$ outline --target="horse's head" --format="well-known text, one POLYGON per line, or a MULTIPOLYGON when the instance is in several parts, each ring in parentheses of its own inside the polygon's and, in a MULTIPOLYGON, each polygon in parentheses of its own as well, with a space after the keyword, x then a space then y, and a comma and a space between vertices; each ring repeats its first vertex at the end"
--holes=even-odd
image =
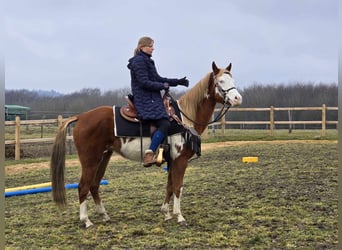
POLYGON ((236 88, 232 77, 231 70, 231 66, 232 68, 231 62, 225 69, 221 69, 216 66, 215 62, 212 63, 213 76, 214 80, 215 96, 216 101, 223 104, 227 104, 229 103, 232 107, 240 105, 242 102, 242 97, 236 88))

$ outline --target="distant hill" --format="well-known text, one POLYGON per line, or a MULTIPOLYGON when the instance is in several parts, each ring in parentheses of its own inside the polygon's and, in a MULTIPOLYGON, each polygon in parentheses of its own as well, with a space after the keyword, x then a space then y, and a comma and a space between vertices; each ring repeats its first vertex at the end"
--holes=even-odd
POLYGON ((36 94, 37 96, 44 97, 60 97, 65 95, 54 90, 35 90, 19 89, 20 90, 5 89, 6 92, 23 93, 27 93, 36 94))
POLYGON ((39 96, 52 97, 57 97, 62 96, 64 95, 54 90, 46 91, 48 90, 36 90, 36 92, 39 96))

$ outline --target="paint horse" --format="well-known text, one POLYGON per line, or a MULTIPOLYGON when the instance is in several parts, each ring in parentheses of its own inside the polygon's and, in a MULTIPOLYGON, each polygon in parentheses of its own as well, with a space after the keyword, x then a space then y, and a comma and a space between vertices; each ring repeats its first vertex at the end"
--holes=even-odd
MULTIPOLYGON (((78 187, 79 201, 80 205, 79 210, 80 221, 84 224, 86 228, 91 227, 93 224, 88 217, 87 204, 87 196, 90 191, 96 206, 96 212, 103 216, 103 221, 110 220, 99 195, 99 184, 105 173, 108 163, 113 152, 117 153, 128 159, 141 161, 141 150, 145 151, 150 143, 150 137, 123 137, 115 136, 116 126, 112 106, 102 106, 69 118, 60 127, 57 133, 52 153, 50 167, 52 183, 52 193, 54 202, 60 207, 66 206, 66 192, 64 187, 65 157, 65 147, 67 128, 70 124, 76 122, 73 132, 73 137, 82 169, 81 176, 78 187)), ((231 72, 231 63, 225 68, 220 70, 213 61, 212 71, 208 74, 182 96, 178 100, 179 109, 183 115, 183 122, 194 130, 200 135, 206 128, 210 121, 216 105, 218 103, 232 107, 242 104, 242 97, 235 87, 231 72)), ((195 154, 194 150, 186 144, 184 132, 168 136, 169 148, 168 173, 165 199, 161 208, 166 220, 173 219, 169 209, 170 200, 173 196, 173 213, 177 218, 177 222, 181 224, 187 224, 181 212, 180 204, 183 187, 183 179, 189 159, 195 154)))

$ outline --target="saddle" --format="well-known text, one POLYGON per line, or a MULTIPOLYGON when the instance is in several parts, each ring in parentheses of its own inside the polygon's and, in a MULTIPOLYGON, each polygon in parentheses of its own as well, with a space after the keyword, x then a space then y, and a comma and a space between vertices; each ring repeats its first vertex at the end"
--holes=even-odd
POLYGON ((127 102, 127 105, 120 108, 120 113, 122 116, 122 117, 131 122, 137 122, 141 121, 137 118, 137 114, 133 100, 133 95, 129 94, 130 95, 126 95, 125 98, 127 102))
MULTIPOLYGON (((122 117, 131 122, 140 122, 140 121, 137 116, 137 114, 133 100, 133 95, 129 94, 125 96, 126 102, 127 100, 127 105, 120 108, 120 113, 122 116, 122 117)), ((174 119, 178 122, 180 122, 180 121, 176 114, 174 109, 170 104, 170 100, 166 94, 164 94, 163 99, 164 106, 166 111, 170 118, 170 120, 174 119)))

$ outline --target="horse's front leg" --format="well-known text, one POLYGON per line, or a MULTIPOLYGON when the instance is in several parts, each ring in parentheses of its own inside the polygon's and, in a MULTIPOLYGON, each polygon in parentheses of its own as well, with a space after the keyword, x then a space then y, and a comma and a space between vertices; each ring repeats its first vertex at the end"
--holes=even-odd
POLYGON ((164 220, 167 221, 173 218, 169 211, 169 204, 171 197, 173 193, 172 185, 171 172, 169 171, 168 175, 168 179, 166 189, 166 195, 163 205, 162 203, 161 212, 164 214, 165 218, 164 220))
POLYGON ((180 187, 179 191, 179 195, 174 194, 174 199, 173 214, 177 216, 177 221, 179 224, 186 225, 186 222, 183 216, 182 216, 180 204, 183 188, 184 187, 180 187))
POLYGON ((183 188, 183 180, 185 172, 187 165, 188 157, 184 154, 177 158, 177 159, 172 169, 171 170, 171 174, 173 193, 174 195, 173 200, 174 198, 173 214, 177 216, 177 221, 179 224, 186 225, 185 219, 184 218, 181 212, 181 205, 180 205, 183 188))
POLYGON ((102 218, 103 222, 111 221, 110 220, 110 218, 105 209, 102 202, 101 200, 99 204, 96 204, 96 212, 101 215, 102 215, 102 218))

